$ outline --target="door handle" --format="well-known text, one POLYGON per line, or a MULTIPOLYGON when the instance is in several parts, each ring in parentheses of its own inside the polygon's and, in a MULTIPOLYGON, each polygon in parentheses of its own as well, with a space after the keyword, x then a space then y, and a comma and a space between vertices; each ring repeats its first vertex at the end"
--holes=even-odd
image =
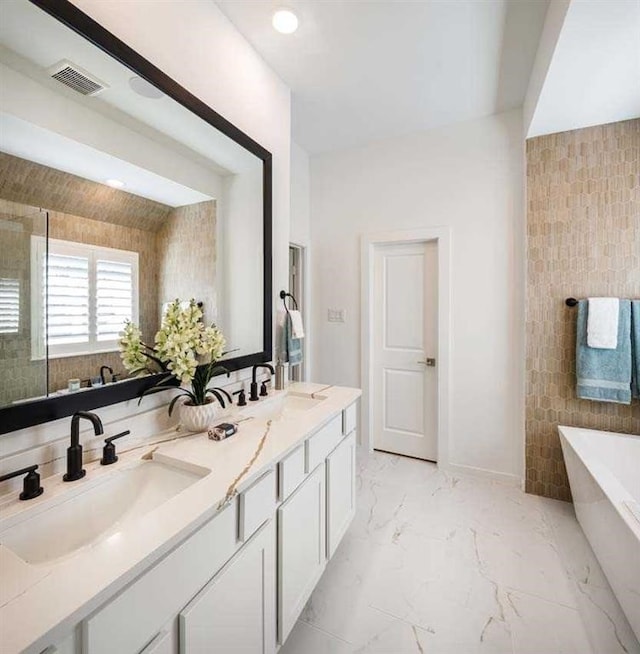
POLYGON ((426 366, 429 367, 435 367, 436 365, 436 359, 434 358, 426 358, 425 360, 421 360, 416 363, 421 364, 426 366))

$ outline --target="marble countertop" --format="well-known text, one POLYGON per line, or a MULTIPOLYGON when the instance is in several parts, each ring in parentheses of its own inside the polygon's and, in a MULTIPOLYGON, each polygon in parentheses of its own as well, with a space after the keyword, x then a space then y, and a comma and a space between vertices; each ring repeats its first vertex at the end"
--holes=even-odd
MULTIPOLYGON (((74 626, 215 515, 234 481, 254 456, 268 426, 268 418, 257 415, 240 423, 238 433, 224 441, 211 441, 204 433, 182 436, 173 431, 162 434, 147 444, 120 455, 116 465, 105 467, 96 462, 85 465, 87 476, 71 484, 62 483, 61 476, 44 479, 45 492, 42 497, 22 503, 15 498, 2 504, 0 530, 41 511, 61 498, 82 492, 99 479, 118 474, 117 470, 151 455, 155 460, 207 469, 209 473, 117 534, 86 547, 67 557, 36 565, 27 564, 2 544, 0 532, 0 639, 7 654, 26 650, 36 652, 64 638, 74 626)), ((287 454, 313 432, 355 401, 362 394, 359 389, 313 384, 296 383, 289 386, 288 391, 307 394, 316 393, 325 398, 314 407, 286 419, 272 421, 262 449, 236 489, 240 491, 287 454)), ((269 398, 224 417, 238 420, 255 410, 262 403, 277 400, 279 392, 273 392, 269 398)))

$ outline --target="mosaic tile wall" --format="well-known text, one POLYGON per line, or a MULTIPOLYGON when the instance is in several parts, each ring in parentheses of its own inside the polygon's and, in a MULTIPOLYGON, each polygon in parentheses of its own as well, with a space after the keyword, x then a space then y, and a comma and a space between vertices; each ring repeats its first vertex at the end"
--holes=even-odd
POLYGON ((204 320, 208 323, 216 320, 216 202, 211 200, 174 209, 157 234, 157 248, 159 264, 157 299, 160 306, 177 298, 184 300, 193 298, 204 303, 204 320), (185 270, 196 271, 197 274, 185 274, 185 270))
POLYGON ((533 138, 527 141, 527 254, 528 276, 527 299, 526 492, 569 501, 571 496, 557 431, 559 424, 628 433, 640 434, 640 403, 636 399, 629 406, 580 400, 575 397, 575 331, 576 309, 567 308, 564 302, 567 297, 581 298, 595 296, 640 297, 640 119, 533 138))
POLYGON ((93 219, 151 231, 157 231, 172 209, 163 204, 39 164, 0 152, 0 198, 46 208, 50 210, 65 212, 93 219))

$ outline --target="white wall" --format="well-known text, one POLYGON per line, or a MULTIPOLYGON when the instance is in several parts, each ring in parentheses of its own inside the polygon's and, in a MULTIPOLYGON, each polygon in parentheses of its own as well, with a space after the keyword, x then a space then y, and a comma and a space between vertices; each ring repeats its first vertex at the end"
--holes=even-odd
POLYGON ((310 195, 310 161, 308 153, 292 140, 291 147, 291 210, 290 241, 298 245, 309 246, 311 239, 311 229, 310 220, 311 216, 310 195))
POLYGON ((313 302, 311 281, 312 277, 311 220, 310 189, 311 185, 310 170, 310 159, 308 153, 292 140, 291 147, 291 205, 290 242, 305 248, 304 253, 304 297, 302 311, 305 324, 305 336, 303 348, 303 352, 305 363, 303 368, 305 380, 314 380, 314 376, 312 356, 313 331, 311 320, 313 302))
POLYGON ((360 386, 360 234, 382 231, 448 225, 452 227, 452 377, 450 462, 515 479, 522 477, 523 419, 523 309, 524 277, 521 263, 524 251, 522 111, 516 111, 345 151, 311 158, 311 229, 313 252, 313 356, 315 381, 360 386), (346 308, 346 323, 328 323, 325 316, 328 308, 346 308))

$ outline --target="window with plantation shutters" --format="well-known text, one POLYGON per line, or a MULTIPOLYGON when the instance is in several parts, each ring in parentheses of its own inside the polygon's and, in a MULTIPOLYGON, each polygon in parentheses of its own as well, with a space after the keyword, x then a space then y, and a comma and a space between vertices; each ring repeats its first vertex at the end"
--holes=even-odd
MULTIPOLYGON (((48 239, 48 253, 41 243, 31 247, 33 256, 41 262, 37 267, 41 274, 36 274, 34 278, 43 280, 41 289, 32 289, 35 297, 42 297, 47 308, 46 313, 37 319, 42 329, 40 340, 40 356, 44 356, 45 342, 50 357, 71 356, 116 350, 118 338, 126 320, 138 321, 138 253, 58 240, 48 239)), ((34 359, 38 354, 38 348, 34 348, 34 359)))
POLYGON ((0 278, 0 334, 13 334, 18 333, 20 325, 20 280, 11 278, 0 278))

